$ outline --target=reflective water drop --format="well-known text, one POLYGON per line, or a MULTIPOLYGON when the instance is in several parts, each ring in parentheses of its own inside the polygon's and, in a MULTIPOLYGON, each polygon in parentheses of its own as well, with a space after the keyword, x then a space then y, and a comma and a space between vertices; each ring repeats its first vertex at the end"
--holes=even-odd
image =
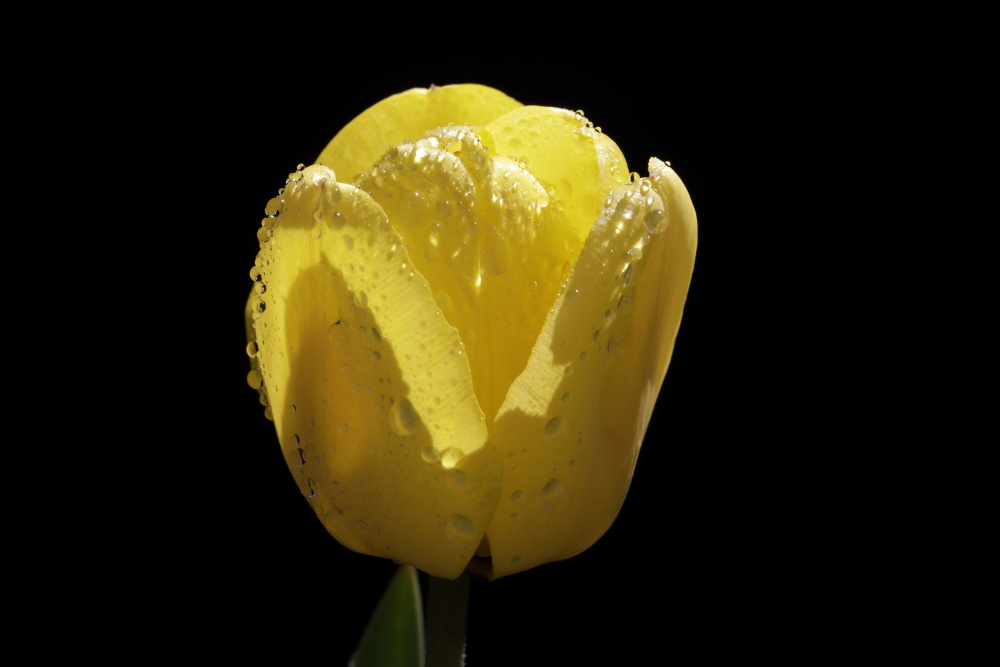
POLYGON ((345 248, 349 251, 353 249, 354 245, 354 240, 352 236, 348 234, 344 234, 342 237, 342 242, 345 248))
POLYGON ((459 514, 455 514, 449 523, 449 530, 458 536, 466 537, 475 532, 475 524, 468 517, 459 514))
POLYGON ((266 304, 263 299, 258 296, 254 298, 253 309, 259 314, 265 313, 266 308, 266 304))
POLYGON ((395 403, 391 409, 390 420, 393 428, 400 435, 407 436, 415 432, 421 426, 421 420, 419 415, 411 403, 407 398, 403 398, 395 403))
POLYGON ((608 343, 608 351, 611 356, 616 357, 621 355, 623 350, 624 344, 624 340, 620 337, 612 337, 608 343))
POLYGON ((250 269, 249 275, 251 279, 256 282, 262 279, 262 273, 260 267, 256 265, 250 269))
POLYGON ((541 491, 541 503, 543 508, 547 510, 554 511, 564 508, 568 502, 568 495, 557 479, 553 478, 548 481, 541 491))
POLYGON ((653 209, 646 214, 644 218, 644 224, 648 232, 652 234, 659 234, 666 230, 667 222, 667 217, 664 211, 659 209, 653 209))
POLYGON ((314 220, 311 226, 310 230, 310 234, 313 239, 318 239, 322 237, 323 226, 321 220, 314 220))
POLYGON ((267 227, 260 227, 257 232, 257 238, 259 242, 264 243, 271 239, 272 233, 271 228, 267 227))
POLYGON ((246 347, 246 352, 249 357, 252 358, 256 357, 258 351, 258 347, 256 341, 249 341, 246 347))
POLYGON ((562 426, 562 419, 559 417, 554 417, 546 423, 544 431, 547 437, 551 437, 558 433, 562 426))
POLYGON ((346 225, 346 221, 342 214, 338 211, 332 214, 328 219, 328 224, 332 230, 337 231, 341 230, 346 225))
POLYGON ((462 451, 453 447, 452 448, 448 448, 441 452, 440 463, 447 469, 455 468, 464 457, 462 451))
POLYGON ((628 295, 622 295, 618 302, 617 309, 618 313, 624 315, 628 314, 632 309, 632 298, 628 295))
POLYGON ((437 462, 440 458, 440 454, 438 450, 431 446, 426 446, 421 451, 421 457, 424 462, 429 463, 433 463, 437 462))
POLYGON ((376 342, 381 342, 382 339, 380 334, 377 329, 373 327, 371 330, 372 335, 376 342))
POLYGON ((571 393, 567 392, 562 395, 561 400, 564 403, 568 401, 570 397, 570 394, 571 393))
POLYGON ((254 282, 254 289, 257 294, 262 294, 266 293, 267 289, 266 284, 262 282, 254 282))
POLYGON ((306 459, 304 450, 301 448, 297 448, 297 451, 299 455, 300 461, 300 467, 301 467, 305 466, 307 462, 306 459))
POLYGON ((283 206, 283 202, 280 198, 276 197, 269 200, 265 206, 265 213, 270 217, 276 217, 281 211, 283 206))
POLYGON ((608 323, 613 322, 616 318, 616 313, 613 309, 608 309, 605 313, 604 318, 608 323))
POLYGON ((316 489, 316 484, 312 478, 308 478, 307 483, 309 491, 308 496, 310 498, 316 497, 317 494, 316 489))
POLYGON ((517 502, 524 498, 524 492, 521 490, 517 490, 512 493, 510 498, 511 502, 517 502))
POLYGON ((263 378, 260 369, 253 369, 249 371, 246 377, 248 385, 253 389, 259 389, 261 386, 263 378))
POLYGON ((631 279, 633 267, 633 264, 628 264, 624 272, 623 277, 623 285, 627 286, 631 279))

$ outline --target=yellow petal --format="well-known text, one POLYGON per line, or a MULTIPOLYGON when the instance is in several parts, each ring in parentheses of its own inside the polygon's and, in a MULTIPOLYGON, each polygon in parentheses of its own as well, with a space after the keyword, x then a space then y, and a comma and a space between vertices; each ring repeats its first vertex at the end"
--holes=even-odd
POLYGON ((400 234, 416 267, 427 279, 447 320, 459 330, 471 365, 477 397, 490 425, 513 380, 523 369, 546 316, 603 203, 596 191, 625 181, 624 160, 614 143, 589 128, 572 114, 542 107, 521 107, 480 129, 453 125, 431 131, 417 141, 388 149, 357 183, 381 205, 400 234))
POLYGON ((460 84, 427 89, 415 88, 382 100, 355 118, 333 138, 317 159, 317 163, 330 167, 343 180, 350 181, 355 175, 367 171, 388 147, 401 144, 406 140, 417 140, 430 130, 450 124, 484 125, 507 111, 520 107, 520 103, 495 89, 476 84, 460 84))
POLYGON ((478 547, 497 503, 502 464, 488 439, 485 421, 473 390, 471 373, 458 335, 438 310, 424 276, 414 269, 409 254, 381 208, 367 193, 336 181, 333 171, 318 165, 294 174, 284 194, 269 203, 261 243, 258 286, 250 304, 261 379, 285 456, 299 486, 328 530, 344 545, 359 552, 401 560, 439 577, 457 578, 478 547))
POLYGON ((515 381, 490 434, 505 463, 501 500, 487 534, 491 548, 494 576, 499 577, 583 552, 608 529, 624 501, 643 436, 670 359, 692 272, 697 238, 695 213, 688 194, 676 173, 656 159, 650 161, 651 178, 615 188, 586 241, 582 254, 547 320, 524 372, 515 381))

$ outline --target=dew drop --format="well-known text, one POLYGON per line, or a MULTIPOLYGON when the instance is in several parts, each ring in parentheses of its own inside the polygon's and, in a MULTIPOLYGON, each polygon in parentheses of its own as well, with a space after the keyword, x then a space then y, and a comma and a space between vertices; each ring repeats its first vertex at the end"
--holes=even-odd
POLYGON ((308 497, 311 498, 316 497, 317 493, 316 492, 316 484, 312 478, 308 478, 307 482, 309 491, 308 497))
POLYGON ((265 206, 265 214, 271 217, 275 217, 281 212, 283 205, 283 200, 275 196, 274 198, 270 199, 265 206))
POLYGON ((544 429, 546 437, 551 437, 558 433, 561 428, 563 423, 561 418, 557 416, 558 417, 554 417, 547 422, 544 429))
POLYGON ((354 240, 352 236, 348 234, 344 234, 342 237, 342 242, 345 248, 345 249, 349 251, 353 249, 354 245, 354 240))
POLYGON ((457 448, 451 447, 453 448, 448 448, 441 452, 440 459, 442 465, 447 469, 455 468, 465 455, 457 448))
POLYGON ((633 264, 628 264, 624 272, 623 277, 623 285, 627 286, 631 279, 633 267, 633 264))
POLYGON ((433 463, 437 462, 440 458, 440 454, 438 450, 431 446, 426 446, 421 451, 421 457, 424 462, 429 463, 433 463))
POLYGON ((395 403, 391 409, 390 421, 393 428, 399 435, 408 436, 415 432, 421 426, 421 420, 419 415, 409 400, 404 398, 395 403))
POLYGON ((264 243, 268 241, 272 237, 272 232, 271 228, 267 227, 260 227, 257 232, 257 238, 260 243, 264 243))
POLYGON ((249 275, 251 279, 256 282, 262 280, 262 274, 259 266, 255 266, 250 269, 249 275))
POLYGON ((559 510, 565 507, 568 501, 567 493, 557 479, 553 478, 548 481, 541 491, 541 503, 543 508, 547 510, 554 511, 559 510))
POLYGON ((246 347, 246 354, 251 358, 255 358, 258 352, 258 347, 256 341, 249 341, 246 347))
POLYGON ((624 340, 620 337, 612 337, 608 343, 608 352, 613 357, 621 356, 624 346, 624 340))
POLYGON ((524 498, 524 492, 521 490, 517 490, 512 493, 510 498, 511 502, 517 502, 524 498))
POLYGON ((260 389, 263 380, 262 375, 259 369, 252 369, 246 376, 248 385, 253 389, 260 389))
POLYGON ((382 339, 380 334, 377 329, 373 327, 371 331, 373 337, 376 342, 381 342, 382 339))
POLYGON ((666 230, 667 222, 667 217, 664 211, 659 209, 653 209, 646 214, 644 218, 644 223, 648 232, 652 234, 659 234, 666 230))
POLYGON ((457 536, 466 537, 475 532, 475 524, 468 517, 458 514, 454 514, 449 524, 449 530, 457 536))
POLYGON ((568 401, 570 397, 570 394, 571 393, 567 392, 562 395, 561 400, 564 403, 568 401))
POLYGON ((604 319, 608 322, 613 322, 616 318, 616 312, 611 309, 607 309, 604 315, 604 319))

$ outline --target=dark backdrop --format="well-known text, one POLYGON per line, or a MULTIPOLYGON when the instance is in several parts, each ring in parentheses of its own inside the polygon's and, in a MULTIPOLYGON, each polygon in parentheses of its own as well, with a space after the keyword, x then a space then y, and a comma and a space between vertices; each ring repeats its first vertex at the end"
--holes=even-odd
POLYGON ((56 545, 45 557, 67 580, 68 622, 94 624, 103 647, 125 632, 148 650, 233 657, 278 648, 290 657, 345 663, 394 565, 347 551, 326 534, 294 486, 254 392, 247 387, 242 314, 263 206, 298 162, 309 163, 338 129, 372 103, 409 87, 464 82, 491 84, 523 102, 580 109, 618 143, 636 170, 652 155, 671 161, 691 192, 699 217, 699 250, 683 325, 625 506, 609 533, 582 556, 473 588, 468 652, 470 665, 632 663, 690 652, 759 655, 852 651, 870 638, 913 647, 939 638, 932 628, 992 596, 998 551, 995 508, 995 244, 995 116, 989 107, 991 42, 986 15, 953 7, 934 13, 742 10, 736 13, 636 7, 612 19, 574 9, 589 27, 546 25, 534 17, 513 28, 456 12, 429 19, 371 16, 364 21, 301 7, 265 14, 239 13, 254 24, 171 19, 165 39, 146 26, 52 64, 26 58, 12 69, 10 88, 27 91, 8 142, 21 177, 38 187, 42 222, 24 228, 38 248, 53 222, 69 228, 55 275, 63 284, 25 307, 55 313, 57 358, 45 364, 48 379, 66 362, 80 373, 69 406, 39 423, 59 433, 60 467, 80 486, 56 503, 56 545))

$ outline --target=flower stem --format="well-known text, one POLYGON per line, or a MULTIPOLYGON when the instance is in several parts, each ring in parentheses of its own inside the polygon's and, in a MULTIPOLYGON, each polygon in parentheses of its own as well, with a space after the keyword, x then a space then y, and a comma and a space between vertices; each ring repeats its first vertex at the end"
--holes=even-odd
POLYGON ((433 576, 429 577, 427 610, 426 667, 463 667, 465 663, 464 659, 465 635, 470 582, 470 574, 466 571, 456 580, 441 579, 433 576))

